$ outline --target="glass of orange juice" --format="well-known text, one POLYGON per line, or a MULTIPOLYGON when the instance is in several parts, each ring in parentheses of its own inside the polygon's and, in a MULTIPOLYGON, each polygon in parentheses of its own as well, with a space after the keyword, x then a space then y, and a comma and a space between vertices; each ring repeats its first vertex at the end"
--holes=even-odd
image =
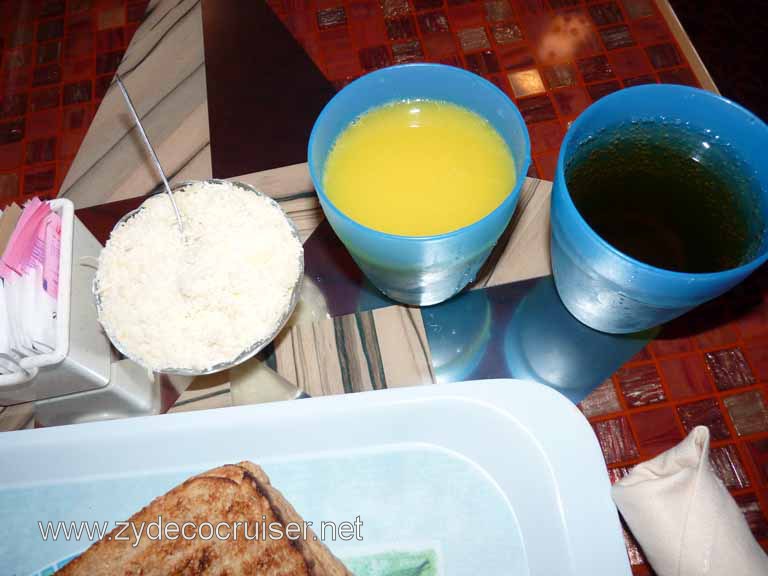
POLYGON ((413 305, 432 305, 450 298, 472 281, 510 220, 530 161, 530 142, 523 119, 512 101, 498 88, 481 77, 458 68, 434 64, 412 64, 381 69, 356 80, 339 92, 322 111, 311 132, 308 153, 310 173, 328 221, 368 279, 381 291, 394 300, 413 305))

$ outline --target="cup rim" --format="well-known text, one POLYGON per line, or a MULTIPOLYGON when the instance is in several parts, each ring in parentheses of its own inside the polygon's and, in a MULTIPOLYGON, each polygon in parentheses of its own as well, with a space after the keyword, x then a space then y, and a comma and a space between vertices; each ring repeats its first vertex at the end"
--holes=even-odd
POLYGON ((677 93, 682 96, 684 94, 695 94, 708 99, 716 105, 730 106, 745 116, 745 120, 753 120, 756 126, 760 126, 768 132, 768 125, 753 113, 741 105, 720 95, 698 88, 688 86, 671 84, 649 84, 625 88, 607 95, 592 104, 579 115, 568 130, 562 142, 556 167, 555 178, 563 192, 564 200, 568 207, 577 215, 576 219, 590 237, 613 255, 648 272, 665 274, 671 277, 688 281, 694 278, 713 279, 725 276, 739 276, 756 268, 768 259, 768 245, 754 258, 736 267, 713 272, 683 272, 657 267, 641 261, 621 251, 602 238, 583 217, 573 201, 565 179, 564 167, 566 159, 566 149, 574 138, 574 134, 579 126, 599 114, 606 102, 626 97, 627 93, 636 93, 649 92, 648 97, 658 96, 659 92, 677 93))
POLYGON ((412 63, 391 66, 374 71, 357 78, 339 91, 324 107, 313 124, 308 143, 308 163, 310 175, 316 192, 324 204, 323 209, 330 208, 338 216, 356 228, 382 236, 389 239, 404 240, 436 241, 451 238, 464 233, 471 228, 480 226, 483 221, 500 211, 510 201, 517 198, 524 182, 531 162, 531 145, 527 126, 519 110, 509 96, 488 80, 478 75, 457 67, 432 63, 412 63), (360 223, 348 216, 333 203, 322 188, 322 177, 318 178, 314 166, 313 146, 317 133, 317 129, 341 93, 353 89, 357 89, 383 75, 396 74, 405 69, 415 68, 424 68, 443 71, 461 76, 473 81, 478 81, 507 100, 515 118, 523 129, 524 141, 524 157, 521 166, 520 176, 510 192, 496 208, 478 220, 460 228, 442 234, 426 235, 398 235, 374 229, 360 223))

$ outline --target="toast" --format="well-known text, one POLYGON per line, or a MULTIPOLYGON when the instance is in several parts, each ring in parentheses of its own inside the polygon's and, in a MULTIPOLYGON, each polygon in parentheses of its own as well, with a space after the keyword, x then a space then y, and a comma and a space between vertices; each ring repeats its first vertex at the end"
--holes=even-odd
MULTIPOLYGON (((195 534, 193 539, 150 539, 145 535, 138 540, 130 527, 118 534, 119 526, 56 573, 62 576, 140 575, 145 576, 178 574, 187 576, 202 575, 327 576, 353 576, 309 528, 299 539, 261 537, 246 539, 241 531, 236 538, 219 539, 215 535, 207 540, 195 534)), ((199 527, 205 522, 213 526, 224 521, 230 530, 238 522, 248 522, 251 536, 255 533, 255 526, 266 526, 275 521, 284 529, 292 521, 303 527, 303 520, 281 493, 272 486, 261 468, 248 461, 233 465, 222 466, 193 477, 153 501, 128 520, 135 527, 162 519, 164 526, 173 521, 180 527, 188 521, 199 527)))

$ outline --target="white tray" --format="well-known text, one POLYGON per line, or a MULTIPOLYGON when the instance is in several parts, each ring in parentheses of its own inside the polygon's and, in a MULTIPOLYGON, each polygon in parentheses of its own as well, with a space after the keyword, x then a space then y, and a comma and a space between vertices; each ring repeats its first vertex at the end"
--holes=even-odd
POLYGON ((430 574, 463 575, 619 576, 631 574, 601 452, 591 428, 576 407, 552 389, 534 383, 512 380, 491 380, 375 392, 7 433, 0 435, 0 559, 3 573, 27 575, 86 548, 88 542, 42 541, 37 521, 121 521, 186 477, 216 465, 248 459, 262 465, 274 483, 305 518, 318 526, 321 521, 363 521, 361 542, 325 542, 344 560, 386 551, 431 550, 439 566, 430 574))

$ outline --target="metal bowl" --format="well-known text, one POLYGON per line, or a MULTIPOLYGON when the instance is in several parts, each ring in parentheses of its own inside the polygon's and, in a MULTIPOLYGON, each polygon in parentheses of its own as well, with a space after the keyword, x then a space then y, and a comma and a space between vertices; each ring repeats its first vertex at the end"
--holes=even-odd
MULTIPOLYGON (((205 370, 197 370, 178 368, 149 369, 156 373, 187 376, 201 376, 226 370, 238 365, 250 359, 270 343, 282 330, 294 311, 300 296, 304 273, 304 257, 302 249, 299 260, 299 273, 296 283, 293 288, 289 305, 279 321, 274 331, 268 337, 254 343, 230 361, 217 364, 205 370)), ((172 190, 177 191, 190 185, 202 182, 206 183, 231 185, 254 193, 265 198, 283 213, 294 237, 300 242, 298 233, 292 221, 287 217, 278 203, 273 199, 247 184, 236 181, 228 181, 216 179, 207 179, 196 181, 185 181, 172 186, 172 190)), ((124 356, 143 366, 142 362, 129 353, 114 336, 102 321, 102 305, 98 285, 97 277, 93 278, 92 290, 95 300, 99 323, 114 347, 124 356)), ((138 208, 126 214, 116 223, 115 228, 131 218, 143 209, 143 205, 138 208)), ((165 191, 161 188, 148 195, 150 197, 165 191)))

